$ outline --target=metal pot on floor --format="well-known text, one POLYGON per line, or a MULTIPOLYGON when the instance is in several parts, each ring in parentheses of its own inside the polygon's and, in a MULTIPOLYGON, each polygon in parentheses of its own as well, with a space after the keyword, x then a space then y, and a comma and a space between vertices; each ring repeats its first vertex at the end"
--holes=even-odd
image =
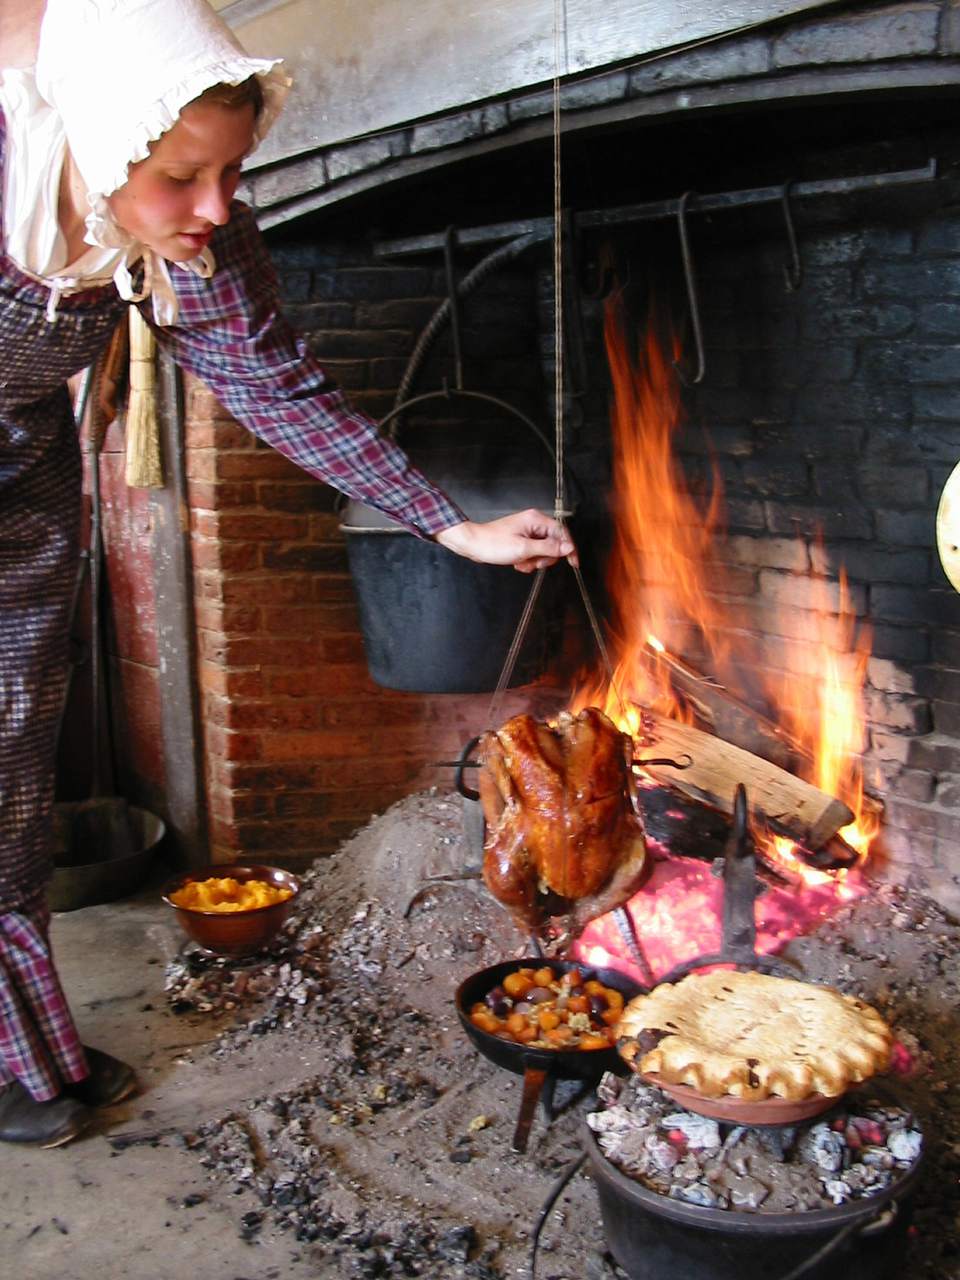
POLYGON ((165 834, 165 824, 157 815, 112 797, 108 805, 91 809, 86 801, 57 804, 54 809, 54 872, 48 888, 48 905, 52 911, 71 911, 82 907, 115 901, 135 893, 148 876, 165 834))
MULTIPOLYGON (((134 892, 146 878, 165 833, 165 824, 157 815, 130 804, 124 796, 112 794, 105 780, 105 763, 113 760, 109 720, 101 607, 103 558, 102 521, 99 456, 107 424, 98 398, 100 370, 91 368, 85 373, 77 404, 78 427, 88 418, 84 450, 88 460, 91 496, 90 543, 81 560, 70 610, 70 629, 74 626, 85 579, 89 578, 90 628, 89 660, 91 695, 91 793, 86 800, 55 803, 52 816, 54 872, 47 892, 50 909, 59 912, 116 900, 134 892)), ((70 666, 57 734, 58 742, 76 667, 70 666)))

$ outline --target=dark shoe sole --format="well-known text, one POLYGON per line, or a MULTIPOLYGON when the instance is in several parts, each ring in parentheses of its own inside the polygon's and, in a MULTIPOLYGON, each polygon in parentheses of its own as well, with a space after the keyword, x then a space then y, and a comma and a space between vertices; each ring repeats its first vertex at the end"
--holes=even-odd
POLYGON ((86 1121, 73 1127, 61 1135, 38 1144, 29 1144, 38 1146, 42 1149, 53 1149, 67 1144, 83 1134, 87 1129, 92 1121, 92 1115, 86 1121))
POLYGON ((7 1086, 0 1095, 0 1141, 46 1149, 65 1145, 80 1135, 94 1120, 94 1112, 77 1101, 62 1094, 46 1102, 35 1101, 18 1082, 7 1086))
POLYGON ((115 1096, 96 1104, 101 1107, 114 1106, 124 1101, 137 1092, 137 1079, 134 1077, 120 1087, 115 1096))

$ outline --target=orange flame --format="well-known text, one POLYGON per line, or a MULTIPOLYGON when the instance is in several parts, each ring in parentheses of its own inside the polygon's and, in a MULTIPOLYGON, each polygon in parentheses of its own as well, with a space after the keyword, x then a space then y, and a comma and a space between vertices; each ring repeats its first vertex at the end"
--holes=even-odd
MULTIPOLYGON (((681 352, 675 336, 660 343, 658 317, 652 312, 635 361, 631 357, 621 302, 615 301, 606 307, 605 340, 613 388, 612 414, 615 541, 608 575, 614 610, 613 645, 616 655, 612 686, 604 676, 582 685, 571 708, 600 705, 623 730, 638 737, 641 705, 664 715, 690 720, 693 713, 679 703, 660 653, 697 654, 696 665, 732 686, 737 668, 757 673, 758 663, 744 634, 744 617, 725 597, 722 571, 723 499, 719 475, 714 464, 709 498, 702 510, 691 493, 675 457, 674 438, 681 423, 681 402, 674 362, 681 352)), ((791 626, 795 639, 784 642, 783 678, 764 691, 785 729, 812 763, 807 780, 851 806, 856 819, 839 834, 863 856, 880 823, 865 807, 860 759, 865 720, 861 697, 871 639, 865 627, 857 628, 856 613, 844 573, 838 584, 821 575, 802 579, 808 597, 794 613, 808 619, 806 632, 791 626)), ((810 884, 838 878, 812 869, 790 850, 790 842, 771 837, 773 853, 788 877, 810 884)), ((826 560, 822 546, 817 548, 820 565, 826 560)))
MULTIPOLYGON (((866 807, 863 785, 862 759, 865 731, 865 713, 862 694, 870 654, 871 634, 867 626, 859 627, 845 571, 841 567, 838 584, 817 576, 808 577, 812 608, 796 613, 799 642, 792 647, 791 671, 775 692, 782 722, 790 734, 806 748, 815 763, 810 780, 825 793, 841 799, 852 809, 855 819, 838 833, 858 853, 865 855, 880 826, 877 812, 866 807)), ((817 542, 818 561, 824 559, 823 545, 817 542)))
MULTIPOLYGON (((613 386, 614 537, 609 573, 611 596, 615 610, 613 629, 618 654, 612 690, 603 683, 579 690, 573 709, 600 704, 615 719, 625 719, 622 695, 664 714, 689 719, 678 703, 666 673, 651 658, 649 649, 680 648, 692 629, 704 640, 717 666, 725 656, 717 644, 726 633, 720 611, 711 600, 707 582, 713 542, 722 517, 722 486, 714 467, 712 491, 706 510, 701 511, 690 493, 674 456, 673 439, 682 417, 677 375, 658 338, 658 319, 653 313, 637 364, 630 360, 622 306, 615 300, 605 310, 605 339, 613 386)), ((679 343, 670 340, 674 360, 680 357, 679 343)))

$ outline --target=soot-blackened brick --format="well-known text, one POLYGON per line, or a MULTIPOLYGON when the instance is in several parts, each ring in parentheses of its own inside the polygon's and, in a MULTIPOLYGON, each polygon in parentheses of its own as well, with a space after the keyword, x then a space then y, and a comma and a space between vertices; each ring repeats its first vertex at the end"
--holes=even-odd
POLYGON ((392 267, 352 267, 338 271, 316 271, 313 283, 313 295, 316 300, 386 300, 398 297, 419 297, 434 295, 432 273, 426 268, 392 267))
POLYGON ((903 383, 880 386, 859 380, 847 384, 839 385, 823 385, 813 382, 799 389, 796 394, 796 415, 798 421, 828 424, 832 422, 910 422, 913 410, 911 388, 903 383))
POLYGON ((770 42, 761 36, 727 40, 719 44, 656 60, 636 68, 630 74, 630 95, 645 95, 649 93, 701 83, 759 75, 766 71, 770 64, 770 42))
POLYGON ((593 78, 581 83, 575 83, 563 86, 561 90, 561 105, 564 110, 576 110, 621 101, 627 96, 630 81, 628 73, 624 71, 611 73, 593 78))
POLYGON ((935 701, 933 705, 933 722, 937 732, 942 732, 954 737, 960 736, 960 703, 935 701))
POLYGON ((289 317, 299 330, 306 332, 350 327, 354 324, 355 310, 354 304, 347 302, 317 302, 313 300, 285 308, 289 317))
POLYGON ((914 767, 928 770, 932 773, 939 774, 947 772, 960 773, 960 740, 948 737, 941 732, 912 740, 909 744, 907 760, 914 767))
POLYGON ((802 312, 802 334, 805 340, 824 341, 830 339, 855 342, 867 337, 896 337, 909 333, 916 323, 915 312, 911 306, 898 302, 880 302, 873 305, 858 303, 853 305, 825 308, 818 298, 802 312))
POLYGON ((744 531, 750 532, 764 530, 767 524, 765 508, 761 501, 755 500, 740 499, 735 497, 727 499, 726 506, 728 526, 733 532, 744 531))
POLYGON ((956 423, 960 414, 960 386, 947 388, 931 387, 917 387, 912 394, 916 419, 944 420, 956 423))
POLYGON ((892 467, 885 463, 866 460, 857 469, 857 487, 863 500, 872 507, 878 505, 889 507, 917 508, 927 505, 930 499, 930 478, 927 470, 920 466, 901 465, 892 467))
POLYGON ((931 653, 930 639, 928 633, 914 624, 903 626, 876 624, 873 628, 873 653, 878 657, 891 659, 913 665, 928 660, 931 653))
POLYGON ((812 491, 809 468, 803 459, 761 456, 744 460, 741 465, 742 483, 748 491, 760 497, 775 497, 779 499, 810 496, 812 491))
POLYGON ((878 537, 881 542, 894 547, 903 546, 932 547, 935 542, 935 526, 932 511, 910 512, 887 510, 876 510, 874 514, 878 537))
POLYGON ((850 506, 806 507, 795 504, 783 504, 767 501, 764 505, 767 526, 772 533, 813 539, 821 535, 829 539, 870 539, 873 535, 873 524, 871 514, 863 509, 850 506))
POLYGON ((813 461, 810 468, 812 493, 814 500, 820 505, 829 506, 846 504, 855 499, 856 489, 854 468, 847 459, 840 461, 829 462, 825 460, 821 462, 813 461))
POLYGON ((338 181, 355 173, 376 168, 394 158, 398 151, 395 141, 399 135, 389 135, 385 137, 366 139, 360 142, 331 149, 325 156, 327 177, 330 182, 338 181))
POLYGON ((918 668, 915 673, 916 692, 930 698, 960 704, 960 669, 932 666, 918 668))
MULTIPOLYGON (((951 214, 939 217, 935 215, 920 228, 917 238, 917 250, 924 254, 960 254, 960 222, 951 214)), ((956 4, 948 6, 953 13, 958 13, 956 4)))
POLYGON ((931 652, 934 661, 949 668, 960 669, 960 630, 937 628, 933 633, 931 652))
POLYGON ((936 53, 939 27, 939 6, 932 4, 907 6, 896 6, 887 11, 839 17, 831 21, 816 22, 793 29, 774 42, 773 60, 776 67, 794 67, 814 64, 833 63, 841 59, 846 62, 872 62, 889 58, 936 53))
POLYGON ((935 337, 960 338, 960 303, 944 302, 934 302, 921 305, 917 310, 917 334, 922 338, 935 337))
POLYGON ((861 276, 862 296, 898 300, 906 297, 921 300, 939 301, 945 297, 960 297, 960 260, 952 259, 938 261, 869 263, 864 266, 861 276))
POLYGON ((891 620, 898 619, 911 620, 940 628, 951 629, 960 628, 960 596, 948 591, 917 587, 876 585, 871 588, 871 604, 876 615, 891 620))
POLYGON ((496 104, 479 109, 465 112, 453 117, 415 126, 410 137, 410 153, 416 154, 458 144, 502 131, 510 124, 506 105, 496 104))
POLYGON ((954 384, 960 382, 960 348, 953 344, 932 345, 903 341, 895 343, 873 344, 866 349, 862 357, 861 373, 875 382, 906 382, 916 386, 954 384))
MULTIPOLYGON (((890 550, 853 543, 840 544, 814 545, 809 550, 815 573, 837 574, 842 566, 851 579, 871 584, 884 583, 913 583, 926 581, 929 562, 926 552, 907 550, 890 550)), ((873 593, 880 589, 874 585, 873 593)), ((877 603, 871 595, 872 604, 877 603)))

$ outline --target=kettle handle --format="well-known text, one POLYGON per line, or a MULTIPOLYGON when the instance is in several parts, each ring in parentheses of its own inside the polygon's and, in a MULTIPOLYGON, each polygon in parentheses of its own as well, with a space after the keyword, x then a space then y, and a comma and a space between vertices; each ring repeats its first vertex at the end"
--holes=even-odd
MULTIPOLYGON (((541 442, 555 466, 556 460, 554 446, 543 431, 533 420, 514 405, 490 394, 459 388, 445 387, 441 390, 435 390, 410 398, 393 408, 377 425, 391 439, 396 439, 395 433, 385 429, 400 415, 413 407, 432 400, 458 397, 482 402, 498 408, 522 422, 541 442)), ((570 507, 569 496, 571 488, 580 490, 572 474, 565 468, 564 473, 565 495, 564 505, 570 507)), ((568 509, 565 514, 572 514, 568 509)))
MULTIPOLYGON (((515 406, 506 401, 486 393, 460 388, 450 388, 446 387, 413 397, 394 407, 378 424, 380 430, 384 431, 397 417, 415 406, 434 399, 449 399, 456 397, 478 400, 493 405, 520 420, 534 433, 544 446, 551 458, 555 458, 553 445, 542 430, 532 419, 515 406)), ((393 438, 393 433, 387 430, 386 434, 393 438)))
MULTIPOLYGON (((478 401, 493 405, 519 420, 540 440, 554 464, 556 460, 554 447, 540 427, 528 416, 515 406, 497 397, 485 393, 459 388, 446 388, 435 390, 413 397, 394 407, 378 424, 378 429, 390 439, 396 440, 396 434, 385 429, 400 415, 411 408, 432 400, 459 397, 478 401)), ((572 475, 565 470, 565 483, 568 491, 572 488, 580 490, 572 475)), ((335 505, 338 510, 346 504, 347 495, 338 493, 335 505)))

